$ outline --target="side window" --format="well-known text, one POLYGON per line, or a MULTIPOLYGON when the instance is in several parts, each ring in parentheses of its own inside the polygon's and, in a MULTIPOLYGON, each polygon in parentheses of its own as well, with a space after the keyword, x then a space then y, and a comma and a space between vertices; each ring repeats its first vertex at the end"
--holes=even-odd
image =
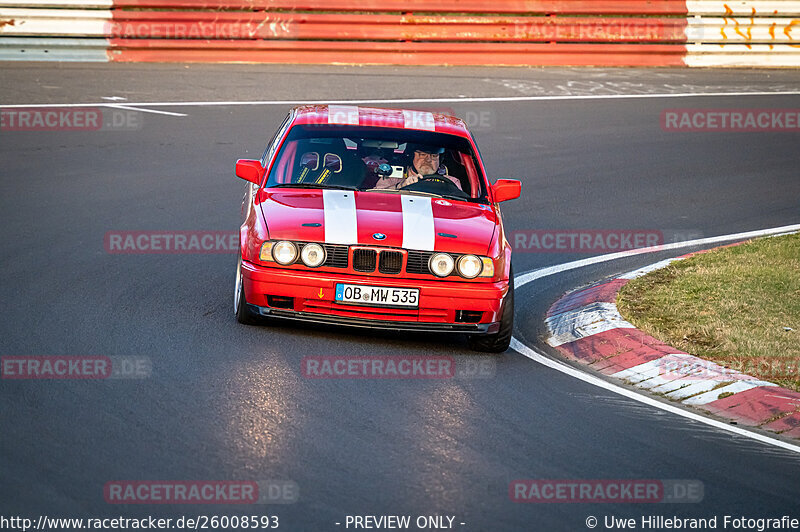
POLYGON ((285 130, 291 119, 291 112, 286 117, 281 125, 277 130, 268 144, 262 157, 261 162, 262 166, 266 167, 268 163, 273 157, 278 146, 277 140, 282 137, 285 130))

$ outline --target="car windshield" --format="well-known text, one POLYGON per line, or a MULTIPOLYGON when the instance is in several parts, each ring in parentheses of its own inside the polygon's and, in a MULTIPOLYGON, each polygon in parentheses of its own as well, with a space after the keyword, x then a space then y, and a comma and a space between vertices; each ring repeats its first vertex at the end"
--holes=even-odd
POLYGON ((485 182, 477 160, 467 139, 453 135, 423 131, 382 128, 328 125, 295 125, 288 134, 272 167, 265 188, 323 188, 368 191, 395 194, 418 194, 487 204, 485 182))

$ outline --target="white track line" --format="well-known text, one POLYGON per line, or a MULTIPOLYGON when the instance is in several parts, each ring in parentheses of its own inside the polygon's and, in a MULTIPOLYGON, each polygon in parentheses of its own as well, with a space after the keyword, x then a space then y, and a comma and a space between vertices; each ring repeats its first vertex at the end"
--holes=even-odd
POLYGON ((744 240, 764 236, 785 234, 800 231, 800 224, 774 228, 698 239, 629 250, 601 255, 535 270, 515 277, 515 288, 520 287, 536 279, 565 271, 629 256, 696 246, 735 240, 744 240))
MULTIPOLYGON (((796 445, 703 416, 657 400, 633 390, 620 386, 557 361, 512 337, 511 347, 524 356, 536 362, 575 378, 642 403, 680 416, 695 421, 767 444, 800 454, 800 446, 796 445)), ((800 231, 800 224, 769 229, 712 237, 665 245, 603 255, 544 268, 523 274, 514 278, 516 290, 526 284, 540 278, 589 265, 613 260, 629 256, 665 250, 682 248, 728 241, 741 240, 762 236, 783 234, 800 231)))
POLYGON ((796 445, 743 429, 737 426, 718 421, 662 402, 632 390, 624 388, 556 361, 523 344, 515 338, 512 338, 511 347, 524 356, 541 364, 585 382, 629 398, 644 404, 717 428, 764 443, 798 453, 800 453, 800 447, 796 445))
MULTIPOLYGON (((800 95, 800 90, 790 91, 717 92, 681 93, 631 94, 583 95, 525 96, 493 97, 468 97, 422 98, 373 99, 349 100, 274 100, 252 101, 205 101, 163 102, 126 102, 126 105, 137 106, 236 106, 281 105, 299 105, 303 104, 316 105, 332 104, 337 105, 376 104, 435 103, 513 102, 565 100, 594 100, 617 99, 650 98, 724 97, 729 96, 755 96, 800 95)), ((108 106, 107 102, 99 103, 59 104, 0 104, 0 108, 40 108, 65 107, 108 106)))
POLYGON ((107 104, 104 106, 108 107, 118 109, 128 110, 140 112, 159 114, 172 116, 183 117, 188 116, 187 114, 171 112, 133 107, 127 105, 111 104, 107 104))

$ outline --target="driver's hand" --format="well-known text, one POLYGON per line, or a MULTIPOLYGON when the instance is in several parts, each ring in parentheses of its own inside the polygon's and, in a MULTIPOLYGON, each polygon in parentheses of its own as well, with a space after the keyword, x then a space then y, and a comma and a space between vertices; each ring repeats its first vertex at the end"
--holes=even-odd
POLYGON ((418 174, 409 174, 409 175, 406 179, 402 181, 398 188, 400 188, 411 185, 419 181, 420 177, 418 174))

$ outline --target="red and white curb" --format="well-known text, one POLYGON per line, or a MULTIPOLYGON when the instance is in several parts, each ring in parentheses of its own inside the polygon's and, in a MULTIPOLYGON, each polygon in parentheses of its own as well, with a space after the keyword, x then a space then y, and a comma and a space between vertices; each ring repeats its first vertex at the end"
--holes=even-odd
POLYGON ((719 416, 742 425, 761 428, 791 438, 800 438, 800 394, 773 384, 682 352, 638 330, 620 315, 615 304, 617 293, 628 281, 695 254, 683 256, 658 262, 610 280, 567 293, 552 305, 545 320, 551 337, 547 341, 567 358, 581 363, 607 376, 622 380, 635 386, 719 416))

